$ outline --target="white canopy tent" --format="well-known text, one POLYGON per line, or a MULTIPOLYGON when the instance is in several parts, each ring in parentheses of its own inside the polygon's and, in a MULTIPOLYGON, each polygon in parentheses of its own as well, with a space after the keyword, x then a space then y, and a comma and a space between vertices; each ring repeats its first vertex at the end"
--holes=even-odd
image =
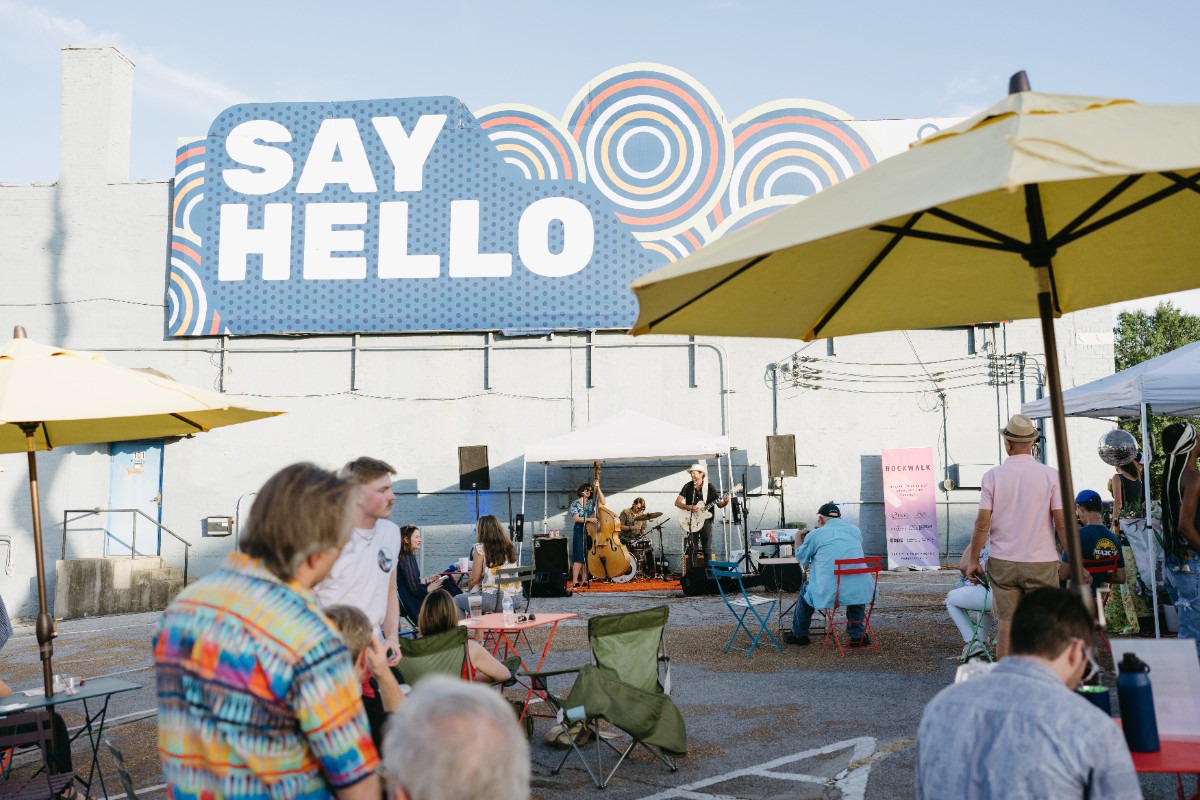
MULTIPOLYGON (((1063 401, 1066 415, 1099 418, 1140 418, 1142 449, 1149 464, 1148 417, 1150 413, 1178 416, 1200 415, 1200 342, 1195 342, 1106 377, 1063 392, 1063 401)), ((1032 418, 1042 418, 1051 416, 1049 399, 1045 398, 1022 405, 1022 413, 1032 418)), ((1150 582, 1154 613, 1156 637, 1159 633, 1157 590, 1154 571, 1157 555, 1154 551, 1154 538, 1151 534, 1150 582)), ((1144 481, 1145 493, 1146 527, 1150 529, 1151 490, 1148 476, 1144 481)))
MULTIPOLYGON (((525 512, 526 471, 529 463, 542 464, 544 469, 544 502, 543 531, 548 523, 548 466, 609 462, 634 462, 717 459, 715 474, 719 490, 723 493, 725 484, 721 468, 721 459, 730 453, 729 437, 687 428, 626 409, 585 428, 526 446, 523 471, 521 511, 525 512)), ((732 468, 726 458, 726 467, 732 487, 732 468)))

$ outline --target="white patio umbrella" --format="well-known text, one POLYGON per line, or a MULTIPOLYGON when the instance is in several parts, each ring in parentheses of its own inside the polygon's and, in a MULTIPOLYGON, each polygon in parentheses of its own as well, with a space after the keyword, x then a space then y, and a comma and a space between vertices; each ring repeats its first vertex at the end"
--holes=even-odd
POLYGON ((34 452, 60 446, 174 437, 204 432, 215 428, 279 415, 284 412, 258 409, 233 403, 227 395, 190 387, 153 372, 125 368, 108 363, 102 355, 50 346, 28 339, 23 328, 17 326, 12 341, 0 349, 0 453, 27 452, 39 609, 36 625, 46 696, 52 696, 52 641, 55 635, 54 622, 48 610, 36 458, 34 452))

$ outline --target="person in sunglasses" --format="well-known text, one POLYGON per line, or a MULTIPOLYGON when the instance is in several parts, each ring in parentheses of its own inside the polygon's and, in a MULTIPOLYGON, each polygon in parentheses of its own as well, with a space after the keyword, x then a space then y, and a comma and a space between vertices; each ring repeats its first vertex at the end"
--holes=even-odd
POLYGON ((1055 587, 1034 589, 1020 600, 1012 617, 1011 654, 982 676, 945 688, 927 704, 918 731, 917 796, 920 800, 951 797, 998 798, 1142 798, 1131 756, 1121 730, 1104 712, 1074 691, 1095 662, 1092 654, 1094 622, 1077 593, 1055 587))

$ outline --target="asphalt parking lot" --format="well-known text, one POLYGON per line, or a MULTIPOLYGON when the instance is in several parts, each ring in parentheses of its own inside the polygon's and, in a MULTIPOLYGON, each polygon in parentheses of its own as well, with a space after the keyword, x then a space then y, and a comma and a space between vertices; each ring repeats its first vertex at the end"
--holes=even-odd
MULTIPOLYGON (((688 726, 689 751, 673 774, 646 753, 636 753, 604 791, 609 798, 882 798, 913 797, 916 729, 925 703, 952 680, 961 643, 941 604, 955 577, 946 571, 884 573, 873 623, 884 652, 851 652, 844 659, 835 651, 785 645, 782 653, 764 641, 750 658, 739 652, 722 653, 734 622, 718 596, 686 597, 677 593, 585 594, 563 599, 534 598, 534 611, 569 611, 580 615, 559 625, 546 667, 572 666, 587 663, 586 618, 667 603, 671 614, 667 638, 672 664, 672 694, 688 726)), ((143 687, 111 698, 105 734, 124 753, 140 797, 165 797, 156 749, 154 678, 150 642, 157 614, 137 614, 60 623, 54 661, 57 673, 88 677, 115 676, 143 687)), ((562 754, 542 741, 551 721, 538 719, 532 746, 533 770, 531 797, 545 799, 574 797, 594 791, 586 774, 572 759, 558 776, 550 773, 562 754)), ((0 655, 0 675, 17 689, 36 687, 41 677, 33 626, 20 626, 0 655)), ((1174 798, 1174 777, 1142 778, 1146 798, 1174 798)), ((109 796, 123 795, 108 755, 101 755, 109 796)), ((77 703, 59 707, 70 727, 84 722, 77 703)), ((84 736, 73 749, 77 769, 91 758, 84 736)), ((530 638, 539 652, 546 634, 536 632, 530 638)))

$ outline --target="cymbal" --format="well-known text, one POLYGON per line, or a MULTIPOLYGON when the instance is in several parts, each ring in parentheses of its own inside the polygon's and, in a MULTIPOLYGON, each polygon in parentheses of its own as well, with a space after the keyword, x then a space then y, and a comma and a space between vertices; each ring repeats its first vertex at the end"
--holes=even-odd
POLYGON ((663 512, 653 512, 647 513, 635 517, 635 521, 647 521, 655 519, 661 516, 663 512))

